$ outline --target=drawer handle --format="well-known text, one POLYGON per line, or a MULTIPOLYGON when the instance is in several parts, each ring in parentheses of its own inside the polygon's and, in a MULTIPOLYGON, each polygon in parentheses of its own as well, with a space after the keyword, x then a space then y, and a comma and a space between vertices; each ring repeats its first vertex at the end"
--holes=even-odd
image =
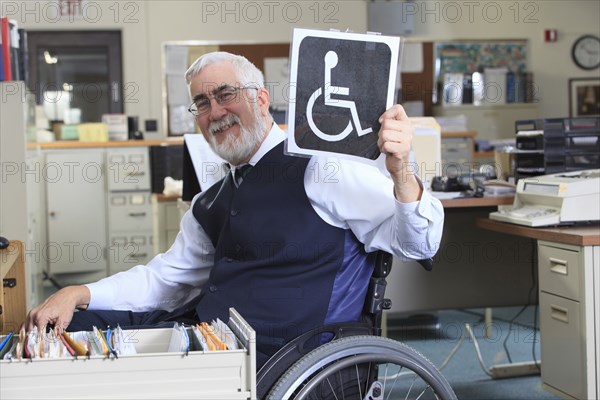
POLYGON ((551 257, 549 258, 550 264, 550 271, 556 273, 564 275, 568 275, 568 262, 565 260, 558 259, 551 257))
POLYGON ((555 305, 551 304, 550 306, 551 310, 551 317, 554 319, 568 324, 569 322, 568 313, 568 309, 555 305))
POLYGON ((129 216, 132 217, 142 217, 146 216, 146 212, 138 212, 136 213, 129 213, 129 216))
POLYGON ((145 172, 141 171, 137 171, 139 172, 132 172, 128 173, 128 176, 141 176, 145 175, 145 172))
POLYGON ((137 254, 133 254, 129 255, 129 258, 136 260, 141 258, 145 258, 149 255, 146 253, 135 253, 137 254))

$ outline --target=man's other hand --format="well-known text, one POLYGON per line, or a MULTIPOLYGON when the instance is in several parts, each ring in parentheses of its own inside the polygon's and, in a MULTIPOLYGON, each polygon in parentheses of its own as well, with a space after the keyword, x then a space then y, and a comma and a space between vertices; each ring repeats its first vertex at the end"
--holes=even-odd
POLYGON ((390 174, 394 182, 394 192, 397 200, 401 202, 411 202, 421 199, 422 189, 414 174, 416 167, 410 163, 410 154, 412 141, 414 130, 411 122, 402 106, 397 104, 384 112, 379 119, 381 126, 379 133, 378 146, 381 152, 386 155, 386 167, 390 174))

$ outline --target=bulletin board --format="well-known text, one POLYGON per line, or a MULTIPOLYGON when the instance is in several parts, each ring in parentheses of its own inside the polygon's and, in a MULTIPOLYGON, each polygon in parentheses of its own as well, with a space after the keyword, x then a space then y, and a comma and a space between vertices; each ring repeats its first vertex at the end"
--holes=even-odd
POLYGON ((513 41, 489 41, 467 42, 445 42, 435 44, 436 60, 439 61, 439 70, 442 74, 446 72, 453 73, 471 73, 479 71, 486 67, 507 67, 509 71, 516 73, 525 73, 527 64, 527 42, 524 40, 515 40, 513 41))

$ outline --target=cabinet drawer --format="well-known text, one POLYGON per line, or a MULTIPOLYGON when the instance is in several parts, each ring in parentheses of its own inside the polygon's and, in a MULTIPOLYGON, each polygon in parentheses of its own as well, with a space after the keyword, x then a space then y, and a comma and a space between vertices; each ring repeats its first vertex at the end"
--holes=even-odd
POLYGON ((188 333, 191 337, 190 352, 167 352, 171 341, 172 329, 142 329, 125 331, 123 336, 134 344, 137 354, 115 357, 96 356, 72 358, 68 357, 56 359, 42 358, 31 361, 27 359, 0 360, 0 399, 36 398, 51 399, 95 399, 100 398, 123 399, 160 399, 234 399, 243 400, 256 398, 255 331, 234 309, 230 309, 230 318, 228 324, 238 339, 240 348, 234 350, 202 351, 198 350, 199 343, 188 327, 188 333))
POLYGON ((106 154, 107 166, 107 185, 109 191, 136 190, 150 190, 150 168, 147 148, 130 148, 126 149, 112 149, 106 154))
POLYGON ((571 396, 578 398, 586 398, 583 390, 586 386, 585 377, 585 342, 584 327, 581 320, 582 308, 581 303, 542 292, 540 296, 540 328, 543 336, 541 342, 541 374, 542 382, 571 396))
POLYGON ((110 231, 124 231, 147 230, 152 230, 152 221, 153 217, 151 201, 149 193, 129 192, 109 193, 108 211, 109 215, 109 227, 110 231))
POLYGON ((109 250, 109 275, 130 269, 134 266, 147 263, 153 256, 153 240, 151 232, 131 232, 127 233, 111 233, 109 240, 110 245, 109 250))
POLYGON ((538 247, 539 272, 539 278, 540 290, 549 293, 568 298, 573 300, 580 301, 581 293, 580 294, 582 267, 581 254, 576 247, 563 248, 539 244, 538 247))

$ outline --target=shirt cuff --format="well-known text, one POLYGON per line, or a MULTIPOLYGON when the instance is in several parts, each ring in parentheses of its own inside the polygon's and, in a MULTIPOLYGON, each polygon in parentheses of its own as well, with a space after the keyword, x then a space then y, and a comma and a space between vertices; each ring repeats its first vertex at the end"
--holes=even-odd
POLYGON ((424 189, 421 180, 417 177, 419 184, 423 190, 422 191, 421 199, 417 201, 405 203, 395 200, 397 214, 402 217, 403 220, 408 221, 415 221, 421 218, 424 218, 431 222, 432 218, 431 201, 432 196, 428 190, 424 189))
POLYGON ((84 285, 89 288, 90 294, 90 300, 87 310, 103 310, 112 309, 112 298, 115 295, 111 295, 112 291, 109 286, 111 286, 109 282, 106 282, 106 279, 102 279, 102 280, 84 285))

